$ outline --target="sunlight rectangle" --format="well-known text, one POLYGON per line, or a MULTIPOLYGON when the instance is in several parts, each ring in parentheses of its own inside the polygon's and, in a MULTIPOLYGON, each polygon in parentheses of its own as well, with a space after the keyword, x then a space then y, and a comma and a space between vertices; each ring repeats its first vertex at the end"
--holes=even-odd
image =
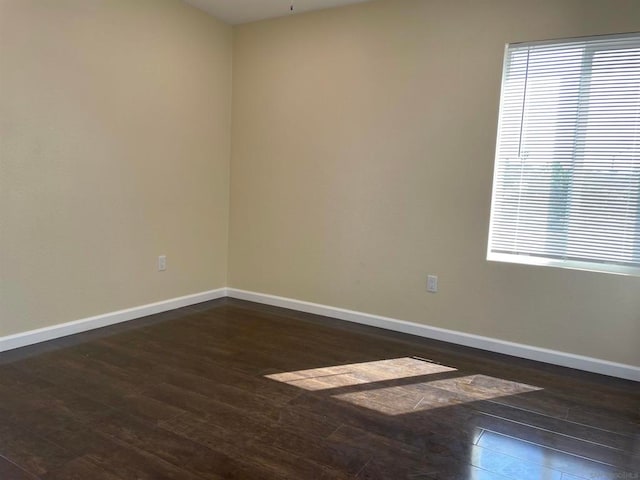
POLYGON ((540 390, 538 387, 482 375, 471 375, 460 377, 440 380, 417 382, 413 384, 338 394, 331 396, 343 401, 388 415, 399 415, 468 403, 540 390))
POLYGON ((266 378, 281 382, 307 390, 315 391, 385 381, 456 371, 456 369, 416 358, 410 357, 397 358, 381 360, 295 371, 266 375, 266 378))

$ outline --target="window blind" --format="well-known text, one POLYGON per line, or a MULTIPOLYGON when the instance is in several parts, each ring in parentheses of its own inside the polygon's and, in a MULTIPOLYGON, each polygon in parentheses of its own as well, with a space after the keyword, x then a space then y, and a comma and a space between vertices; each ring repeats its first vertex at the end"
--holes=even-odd
POLYGON ((640 273, 640 34, 571 39, 559 41, 508 45, 505 56, 494 180, 488 259, 562 266, 623 273, 640 273))

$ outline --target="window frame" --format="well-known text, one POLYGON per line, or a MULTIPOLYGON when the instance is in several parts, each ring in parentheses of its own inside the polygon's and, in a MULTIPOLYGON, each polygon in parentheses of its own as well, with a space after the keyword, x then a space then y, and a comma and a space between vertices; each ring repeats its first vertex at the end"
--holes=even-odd
MULTIPOLYGON (((498 190, 497 186, 500 180, 500 170, 499 166, 501 138, 505 104, 503 99, 506 89, 507 75, 510 64, 510 48, 517 46, 561 45, 565 43, 594 40, 605 38, 612 39, 640 38, 640 32, 633 32, 620 34, 565 38, 528 42, 522 42, 506 44, 504 52, 500 96, 500 106, 497 129, 496 149, 495 153, 488 241, 486 261, 495 262, 550 267, 623 275, 640 276, 640 265, 636 266, 625 265, 613 262, 597 261, 583 261, 522 253, 501 253, 492 251, 495 218, 494 211, 498 202, 497 200, 498 190)), ((583 60, 581 82, 591 84, 592 68, 592 61, 597 51, 605 51, 609 49, 593 45, 592 49, 588 46, 583 60)), ((574 162, 576 161, 575 152, 580 148, 584 148, 584 143, 580 144, 576 141, 574 148, 574 162)), ((635 222, 640 226, 640 199, 635 222)), ((636 244, 640 244, 640 229, 634 239, 636 244)), ((582 120, 579 111, 576 117, 576 125, 582 120)), ((577 137, 581 134, 576 130, 574 135, 577 137)), ((571 202, 570 195, 566 201, 571 202)), ((571 184, 575 181, 572 175, 571 184)), ((565 211, 570 212, 570 206, 565 211)), ((585 108, 589 108, 588 102, 585 108)))

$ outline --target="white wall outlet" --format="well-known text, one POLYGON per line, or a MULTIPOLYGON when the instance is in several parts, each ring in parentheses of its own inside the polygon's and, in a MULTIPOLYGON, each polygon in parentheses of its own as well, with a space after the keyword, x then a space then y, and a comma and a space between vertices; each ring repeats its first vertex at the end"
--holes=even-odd
POLYGON ((434 275, 428 275, 427 280, 427 291, 431 293, 437 293, 438 289, 438 277, 434 275))
POLYGON ((165 271, 167 268, 167 262, 166 255, 160 255, 158 258, 158 271, 165 271))

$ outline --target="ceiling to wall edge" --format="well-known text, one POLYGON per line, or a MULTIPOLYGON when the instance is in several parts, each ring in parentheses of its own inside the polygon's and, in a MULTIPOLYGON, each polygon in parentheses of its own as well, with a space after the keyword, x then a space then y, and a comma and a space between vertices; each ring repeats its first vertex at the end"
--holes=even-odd
POLYGON ((252 22, 319 10, 342 7, 372 0, 231 0, 181 0, 186 3, 205 12, 230 25, 239 25, 252 22))

